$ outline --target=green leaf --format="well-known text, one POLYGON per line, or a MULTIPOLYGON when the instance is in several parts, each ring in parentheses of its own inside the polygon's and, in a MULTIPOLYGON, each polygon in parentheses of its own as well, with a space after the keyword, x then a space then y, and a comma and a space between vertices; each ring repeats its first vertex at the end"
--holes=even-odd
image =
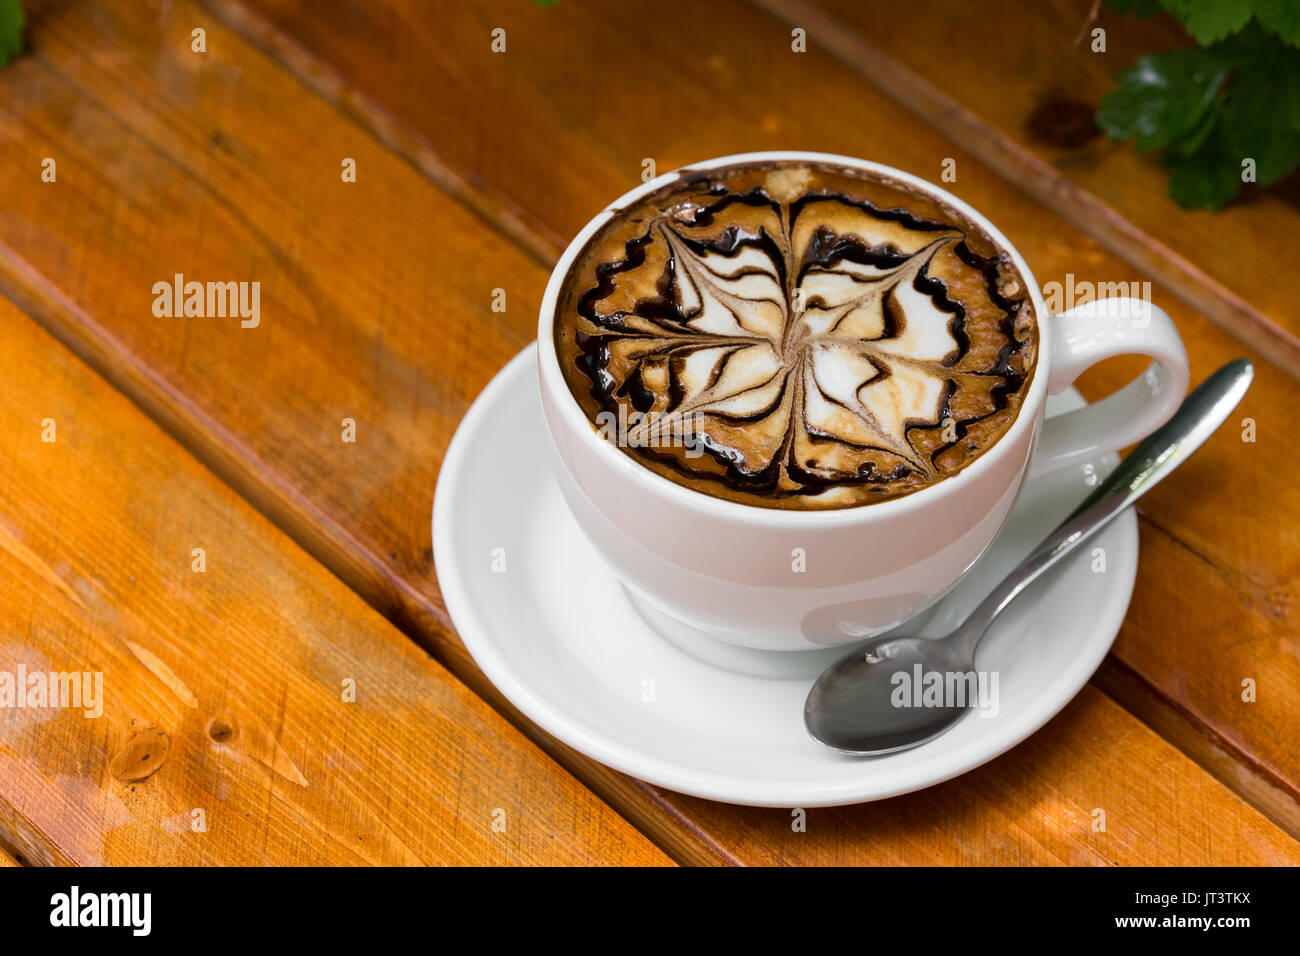
POLYGON ((1148 17, 1162 11, 1160 0, 1107 0, 1108 5, 1117 12, 1123 14, 1130 14, 1140 19, 1148 17))
POLYGON ((1211 109, 1206 111, 1198 127, 1178 141, 1170 144, 1169 149, 1184 155, 1190 155, 1200 150, 1211 134, 1219 120, 1219 110, 1211 109))
POLYGON ((1182 208, 1220 208, 1235 196, 1242 187, 1240 158, 1233 155, 1231 150, 1224 147, 1217 133, 1212 133, 1200 150, 1194 154, 1186 155, 1172 151, 1166 154, 1163 165, 1169 175, 1169 194, 1182 208))
POLYGON ((1253 64, 1239 71, 1233 79, 1225 100, 1221 130, 1222 147, 1236 155, 1238 166, 1246 158, 1255 159, 1257 183, 1266 186, 1278 182, 1300 163, 1300 125, 1294 121, 1300 110, 1300 71, 1295 63, 1260 57, 1253 64))
POLYGON ((1255 18, 1260 25, 1292 46, 1300 46, 1300 4, 1293 0, 1253 0, 1255 18))
POLYGON ((1098 116, 1099 125, 1115 140, 1136 139, 1135 149, 1144 152, 1185 141, 1204 138, 1206 115, 1215 103, 1227 75, 1227 65, 1217 57, 1203 50, 1181 50, 1144 57, 1117 77, 1117 88, 1102 101, 1098 116))
POLYGON ((1202 45, 1216 42, 1242 29, 1250 20, 1254 11, 1252 0, 1161 0, 1162 6, 1181 21, 1189 33, 1202 45))
POLYGON ((0 0, 0 66, 4 65, 22 50, 22 29, 24 22, 23 12, 17 0, 0 0))

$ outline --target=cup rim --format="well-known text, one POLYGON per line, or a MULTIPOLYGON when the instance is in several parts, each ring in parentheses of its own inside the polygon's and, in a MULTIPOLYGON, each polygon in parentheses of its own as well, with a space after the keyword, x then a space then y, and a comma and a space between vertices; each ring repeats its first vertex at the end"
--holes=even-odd
MULTIPOLYGON (((1036 430, 1045 403, 1052 343, 1045 302, 1036 279, 1018 250, 987 217, 947 190, 911 173, 876 162, 838 154, 798 150, 767 150, 727 155, 685 165, 632 188, 592 217, 568 244, 552 270, 540 305, 538 336, 539 375, 543 389, 560 393, 554 407, 576 428, 582 442, 596 446, 596 454, 634 485, 675 505, 710 515, 777 527, 826 526, 904 516, 969 487, 997 465, 1025 430, 1036 430), (645 466, 599 436, 565 381, 554 345, 553 321, 560 290, 574 261, 596 231, 618 213, 645 196, 690 173, 730 165, 792 160, 846 166, 909 185, 956 209, 977 224, 1007 253, 1028 285, 1038 334, 1038 348, 1033 379, 1015 420, 994 445, 954 475, 907 495, 861 505, 826 509, 787 509, 771 508, 723 499, 676 483, 645 466)), ((547 414, 547 429, 555 431, 547 414)))

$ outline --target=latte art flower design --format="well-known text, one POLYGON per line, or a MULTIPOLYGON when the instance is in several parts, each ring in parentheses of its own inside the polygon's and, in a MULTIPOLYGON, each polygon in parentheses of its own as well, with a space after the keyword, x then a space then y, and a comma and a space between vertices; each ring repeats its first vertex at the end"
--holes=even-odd
MULTIPOLYGON (((942 430, 954 391, 986 371, 961 365, 969 349, 963 304, 951 298, 944 279, 965 270, 984 295, 985 277, 976 265, 963 263, 962 230, 869 208, 834 196, 811 196, 781 203, 761 193, 729 196, 711 205, 684 204, 649 218, 642 233, 627 243, 624 258, 598 268, 599 283, 580 298, 579 365, 606 407, 622 403, 648 415, 640 428, 699 442, 713 466, 698 473, 765 494, 814 494, 831 485, 934 480, 937 438, 918 448, 916 429, 942 430)), ((1000 379, 974 386, 990 412, 998 405, 990 385, 1007 383, 1000 379)), ((690 471, 690 465, 677 459, 672 467, 690 471)))
POLYGON ((667 223, 657 226, 671 249, 677 275, 676 298, 688 335, 683 341, 662 337, 643 362, 668 360, 670 387, 677 398, 667 416, 667 426, 694 414, 748 422, 752 433, 764 438, 742 449, 739 463, 747 474, 761 472, 777 464, 786 467, 789 450, 816 438, 887 450, 920 471, 928 466, 906 442, 907 425, 940 421, 948 377, 942 363, 959 349, 951 328, 952 312, 942 310, 942 290, 934 290, 938 301, 915 287, 927 261, 941 245, 961 238, 953 235, 935 239, 914 253, 883 264, 841 262, 804 271, 788 295, 780 264, 760 247, 739 245, 732 255, 687 243, 667 223))

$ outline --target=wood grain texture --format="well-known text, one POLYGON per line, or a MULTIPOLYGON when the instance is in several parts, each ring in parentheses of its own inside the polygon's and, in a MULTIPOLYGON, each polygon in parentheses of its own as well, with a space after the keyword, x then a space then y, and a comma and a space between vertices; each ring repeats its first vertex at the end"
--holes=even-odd
POLYGON ((663 804, 650 788, 574 753, 528 723, 485 679, 449 629, 433 578, 428 518, 437 465, 461 414, 506 358, 531 339, 535 328, 526 301, 538 299, 546 274, 477 217, 192 5, 103 7, 88 2, 28 3, 30 54, 3 74, 5 137, 0 137, 3 184, 0 237, 0 286, 218 474, 506 716, 682 861, 734 864, 733 855, 663 804), (260 281, 266 322, 253 330, 218 320, 159 320, 152 315, 153 285, 179 270, 203 281, 260 281), (59 157, 60 180, 43 193, 31 173, 51 151, 59 157), (211 62, 189 52, 194 24, 207 27, 211 62), (351 192, 338 179, 343 156, 357 158, 360 181, 351 192), (515 305, 505 314, 490 313, 493 288, 505 285, 515 305), (494 264, 493 275, 459 268, 464 256, 494 264), (357 444, 341 443, 343 417, 357 421, 357 444))
POLYGON ((35 863, 211 865, 667 863, 662 853, 177 446, 126 400, 7 302, 0 299, 0 573, 6 597, 0 610, 0 670, 9 675, 77 672, 103 690, 71 707, 0 708, 0 830, 4 844, 35 863))
MULTIPOLYGON (((656 114, 675 118, 668 128, 646 132, 633 90, 598 74, 595 53, 613 30, 635 36, 633 12, 565 3, 547 12, 511 6, 504 17, 560 14, 559 26, 540 36, 503 21, 516 41, 490 78, 446 37, 464 33, 485 49, 498 12, 457 6, 433 33, 390 16, 394 36, 373 36, 365 25, 389 7, 326 9, 351 47, 373 46, 367 77, 396 73, 453 111, 428 127, 411 126, 373 92, 292 38, 249 35, 274 53, 294 48, 302 85, 193 5, 107 7, 80 2, 34 17, 33 56, 0 75, 8 137, 0 140, 4 183, 37 176, 40 155, 61 155, 59 191, 36 185, 8 194, 0 211, 0 284, 248 498, 472 686, 526 727, 477 673, 449 629, 431 573, 427 515, 436 469, 456 423, 476 391, 531 335, 545 273, 533 251, 559 242, 543 234, 523 248, 508 237, 531 218, 561 236, 638 178, 641 156, 656 155, 661 167, 750 146, 792 144, 863 153, 862 129, 908 130, 890 161, 928 169, 954 148, 880 98, 846 97, 847 109, 807 112, 799 100, 809 89, 860 82, 830 58, 789 60, 788 30, 739 3, 690 8, 717 30, 645 36, 623 46, 628 74, 679 55, 687 78, 656 85, 656 114), (178 271, 199 279, 261 280, 263 321, 256 330, 218 319, 158 320, 149 311, 152 284, 178 271), (387 116, 384 143, 423 142, 464 189, 483 189, 485 200, 462 205, 429 181, 425 162, 394 157, 357 121, 387 116), (728 97, 753 88, 770 95, 770 116, 727 109, 728 97), (707 40, 744 11, 723 51, 767 50, 759 55, 710 52, 707 40), (196 23, 208 28, 207 60, 189 53, 189 32, 196 23), (359 423, 355 447, 339 442, 339 421, 347 415, 359 423), (358 183, 339 184, 339 161, 358 156, 358 183), (483 220, 496 207, 517 209, 509 226, 483 220), (497 286, 508 291, 507 313, 489 311, 497 286), (348 91, 339 102, 318 101, 310 89, 348 91), (424 53, 400 45, 423 34, 424 53), (400 47, 402 70, 386 66, 400 47)), ((1103 696, 1092 695, 1108 746, 1095 750, 1090 772, 1116 782, 1149 773, 1161 781, 1119 800, 1141 833, 1175 827, 1147 861, 1236 861, 1244 851, 1198 831, 1192 812, 1169 815, 1165 796, 1182 786, 1274 855, 1289 845, 1260 817, 1103 696)), ((687 801, 598 768, 539 734, 540 742, 677 858, 697 862, 764 862, 789 829, 789 817, 687 801)), ((873 839, 873 805, 834 812, 852 838, 829 854, 821 842, 793 843, 781 851, 788 862, 873 861, 961 862, 1004 827, 1031 834, 1040 829, 1042 778, 1012 769, 1023 747, 993 764, 1005 781, 1003 806, 958 817, 925 837, 911 835, 889 848, 873 839)), ((1084 255, 1102 271, 1125 268, 960 152, 976 204, 1022 228, 1026 252, 1055 268, 1084 255)), ((1017 859, 1048 863, 1097 855, 1090 828, 1062 827, 1049 838, 1015 838, 1017 859)), ((944 789, 903 798, 920 815, 942 820, 952 805, 944 789)), ((1184 310, 1183 329, 1220 337, 1195 360, 1207 367, 1232 341, 1184 310)), ((1072 807, 1092 801, 1083 776, 1061 777, 1072 807)), ((1185 584, 1157 575, 1148 588, 1185 584)), ((1039 736, 1050 752, 1056 724, 1039 736)))
POLYGON ((1167 180, 1156 155, 1138 156, 1129 145, 1112 143, 1091 125, 1091 116, 1121 70, 1131 66, 1139 56, 1193 45, 1176 21, 1164 15, 1139 20, 1086 0, 1020 3, 993 16, 987 6, 954 0, 926 0, 906 4, 862 3, 857 0, 753 0, 790 24, 805 27, 812 42, 831 52, 871 84, 971 151, 991 168, 1057 209, 1061 216, 1139 270, 1161 281, 1169 291, 1300 378, 1300 311, 1284 280, 1298 248, 1296 185, 1272 191, 1246 184, 1240 201, 1219 212, 1181 210, 1167 195, 1167 180), (1106 50, 1093 53, 1091 29, 1105 29, 1106 50))
MULTIPOLYGON (((351 92, 343 108, 403 127, 402 140, 420 143, 519 214, 545 223, 543 236, 570 236, 595 211, 634 182, 643 156, 656 158, 661 170, 692 159, 752 149, 797 146, 864 155, 937 179, 945 159, 957 159, 958 180, 951 188, 991 216, 1014 239, 1041 283, 1070 281, 1140 283, 1152 280, 1032 197, 1009 188, 1003 176, 878 92, 826 50, 791 53, 788 25, 735 1, 696 6, 660 2, 652 19, 644 9, 567 3, 546 10, 469 5, 439 18, 436 48, 422 27, 418 6, 409 3, 304 5, 297 0, 213 0, 223 16, 269 49, 295 51, 289 63, 307 80, 326 71, 351 92), (596 76, 602 60, 594 54, 613 34, 638 38, 621 47, 618 77, 596 76), (507 54, 491 55, 485 35, 498 25, 512 38, 507 54), (391 57, 411 65, 399 74, 382 66, 391 57), (690 21, 691 32, 646 28, 690 21), (562 157, 535 145, 569 143, 562 157), (348 22, 347 40, 326 24, 348 22)), ((1144 501, 1143 552, 1138 587, 1116 652, 1152 699, 1125 702, 1146 713, 1154 706, 1185 730, 1177 736, 1193 756, 1300 836, 1300 753, 1291 747, 1300 719, 1288 702, 1300 695, 1300 663, 1289 647, 1299 630, 1300 528, 1278 516, 1297 509, 1297 495, 1287 476, 1295 457, 1288 436, 1290 411, 1300 398, 1295 380, 1271 362, 1277 351, 1255 352, 1180 301, 1158 282, 1150 295, 1171 311, 1188 345, 1195 381, 1241 353, 1255 358, 1259 375, 1234 427, 1226 427, 1194 460, 1144 501), (1273 692, 1248 705, 1241 700, 1241 680, 1263 672, 1273 692), (1258 441, 1244 443, 1240 420, 1255 421, 1258 441), (1225 749, 1236 771, 1224 768, 1225 749)), ((1100 366, 1079 383, 1090 398, 1111 392, 1141 368, 1124 359, 1100 366)))

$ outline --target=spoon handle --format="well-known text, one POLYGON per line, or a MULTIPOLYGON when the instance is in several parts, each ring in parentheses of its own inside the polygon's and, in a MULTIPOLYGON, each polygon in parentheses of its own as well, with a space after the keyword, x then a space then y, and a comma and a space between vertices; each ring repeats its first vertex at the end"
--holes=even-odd
POLYGON ((991 621, 1016 596, 1056 562, 1108 524, 1177 467, 1221 425, 1243 397, 1253 378, 1253 365, 1246 359, 1237 359, 1218 370, 1188 396, 1167 423, 1139 444, 1045 540, 993 590, 961 626, 961 640, 971 653, 991 621))

